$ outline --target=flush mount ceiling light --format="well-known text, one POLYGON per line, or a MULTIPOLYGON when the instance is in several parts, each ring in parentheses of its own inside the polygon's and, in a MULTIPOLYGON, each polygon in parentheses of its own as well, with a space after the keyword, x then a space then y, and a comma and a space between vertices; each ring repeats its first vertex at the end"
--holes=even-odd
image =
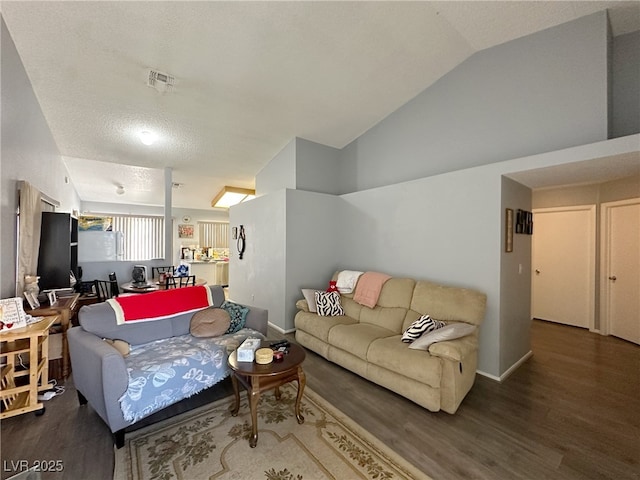
POLYGON ((225 186, 214 198, 211 203, 211 207, 228 208, 233 205, 249 200, 255 197, 255 190, 237 187, 225 186))
POLYGON ((118 185, 116 188, 116 193, 119 195, 123 195, 125 192, 124 186, 122 185, 118 185))
POLYGON ((150 146, 151 145, 156 141, 157 137, 155 133, 145 130, 138 133, 139 137, 141 141, 144 145, 150 146))

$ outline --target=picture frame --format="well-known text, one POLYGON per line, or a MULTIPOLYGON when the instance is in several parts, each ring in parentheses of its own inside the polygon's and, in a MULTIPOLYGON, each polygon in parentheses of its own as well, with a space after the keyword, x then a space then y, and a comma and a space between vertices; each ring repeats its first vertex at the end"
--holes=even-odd
POLYGON ((40 303, 36 295, 32 292, 26 292, 26 290, 23 294, 28 303, 31 310, 34 310, 40 307, 40 303))
POLYGON ((48 293, 47 291, 47 296, 49 303, 50 306, 52 306, 56 304, 57 300, 57 296, 55 291, 49 291, 48 293))
POLYGON ((505 215, 505 252, 509 253, 513 252, 513 244, 514 222, 514 213, 513 209, 506 208, 505 215))
POLYGON ((194 234, 194 226, 189 224, 179 224, 178 227, 178 234, 179 238, 193 238, 194 234))

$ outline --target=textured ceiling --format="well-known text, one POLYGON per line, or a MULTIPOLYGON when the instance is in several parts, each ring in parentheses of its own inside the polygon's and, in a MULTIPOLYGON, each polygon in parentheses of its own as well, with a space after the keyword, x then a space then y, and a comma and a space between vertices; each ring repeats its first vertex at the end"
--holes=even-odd
POLYGON ((1 11, 73 182, 82 200, 163 205, 163 168, 171 167, 174 181, 185 185, 173 193, 173 206, 206 209, 222 185, 252 187, 256 173, 295 136, 341 148, 478 51, 609 7, 614 36, 640 29, 638 2, 302 2, 2 2, 1 11), (174 91, 162 94, 145 84, 150 67, 176 76, 174 91), (144 129, 157 133, 159 140, 148 148, 135 135, 144 129), (125 195, 115 195, 117 184, 125 185, 125 195))

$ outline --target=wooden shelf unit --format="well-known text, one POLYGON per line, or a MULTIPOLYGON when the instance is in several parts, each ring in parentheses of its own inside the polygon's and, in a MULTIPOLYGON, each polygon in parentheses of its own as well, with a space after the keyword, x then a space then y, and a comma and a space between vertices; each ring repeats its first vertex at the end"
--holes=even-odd
POLYGON ((32 411, 40 410, 44 413, 44 405, 38 402, 38 392, 50 389, 48 373, 48 340, 50 327, 56 322, 60 321, 58 315, 53 315, 31 325, 0 334, 0 358, 6 359, 2 366, 0 380, 0 389, 1 408, 0 419, 6 418, 32 411), (22 366, 17 356, 27 354, 29 358, 27 367, 23 369, 17 369, 18 364, 22 366), (28 376, 28 382, 23 385, 17 384, 15 380, 28 376))
POLYGON ((80 294, 74 293, 70 295, 59 297, 56 303, 52 306, 48 305, 43 306, 34 310, 26 309, 25 312, 33 316, 43 316, 56 315, 60 318, 54 324, 60 324, 62 337, 62 368, 61 377, 57 380, 63 380, 67 378, 70 372, 70 362, 68 350, 67 331, 71 326, 78 311, 81 306, 80 298, 80 294))

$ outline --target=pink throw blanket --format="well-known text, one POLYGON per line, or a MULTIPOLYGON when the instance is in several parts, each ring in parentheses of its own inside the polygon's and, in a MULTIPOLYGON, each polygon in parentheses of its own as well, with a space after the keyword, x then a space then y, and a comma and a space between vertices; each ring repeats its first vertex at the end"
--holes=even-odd
POLYGON ((383 285, 392 276, 377 272, 365 272, 360 278, 356 286, 353 300, 362 305, 372 308, 376 305, 383 285))
POLYGON ((107 300, 107 302, 115 312, 117 324, 121 325, 163 319, 181 313, 194 312, 212 306, 213 301, 210 289, 206 286, 195 286, 165 290, 149 293, 126 296, 122 296, 107 300))

